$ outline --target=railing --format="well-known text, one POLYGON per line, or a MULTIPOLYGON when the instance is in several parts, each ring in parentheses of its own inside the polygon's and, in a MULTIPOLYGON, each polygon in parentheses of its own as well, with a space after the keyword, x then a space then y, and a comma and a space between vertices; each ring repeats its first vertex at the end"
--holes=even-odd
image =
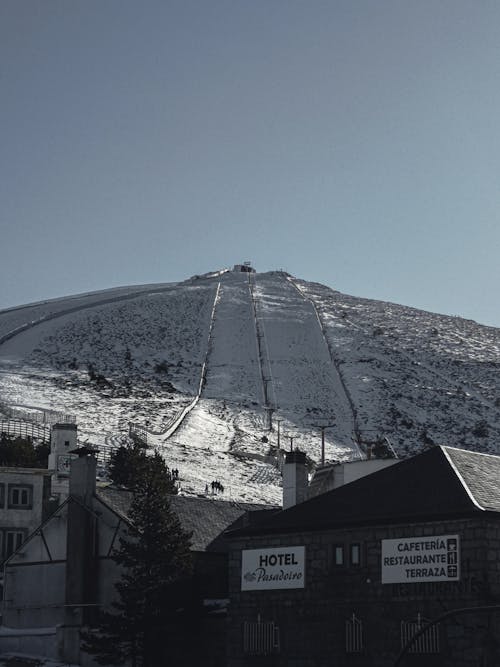
POLYGON ((265 622, 261 621, 259 614, 256 622, 249 622, 245 621, 243 624, 243 652, 252 655, 267 655, 280 652, 280 636, 279 629, 273 621, 265 622))
POLYGON ((0 420, 0 433, 5 433, 6 435, 25 438, 40 439, 45 442, 50 441, 50 426, 17 420, 9 420, 0 420))
POLYGON ((148 441, 148 433, 146 429, 141 425, 136 423, 130 422, 129 425, 129 436, 135 441, 137 441, 147 447, 148 441))
POLYGON ((356 617, 354 613, 353 613, 351 618, 345 621, 345 630, 346 652, 349 653, 358 653, 362 652, 364 648, 363 639, 363 625, 361 620, 356 617))
MULTIPOLYGON (((435 653, 439 653, 440 648, 439 635, 439 625, 435 625, 430 627, 413 641, 408 650, 409 653, 428 654, 435 653)), ((401 647, 406 646, 417 633, 420 633, 424 626, 428 624, 427 620, 421 617, 420 612, 415 621, 401 621, 401 647)))
POLYGON ((76 415, 50 410, 46 410, 42 409, 29 411, 14 407, 3 406, 2 410, 7 417, 16 420, 20 420, 35 423, 35 424, 52 425, 58 423, 76 423, 76 415))

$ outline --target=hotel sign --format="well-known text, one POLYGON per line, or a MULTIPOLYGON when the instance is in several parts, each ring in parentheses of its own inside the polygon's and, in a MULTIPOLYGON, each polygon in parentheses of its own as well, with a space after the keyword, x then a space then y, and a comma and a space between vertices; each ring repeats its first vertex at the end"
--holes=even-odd
POLYGON ((382 540, 382 584, 448 581, 456 581, 460 579, 459 542, 459 535, 433 536, 382 540))
POLYGON ((305 546, 286 547, 246 550, 242 551, 241 591, 281 589, 305 588, 305 546))

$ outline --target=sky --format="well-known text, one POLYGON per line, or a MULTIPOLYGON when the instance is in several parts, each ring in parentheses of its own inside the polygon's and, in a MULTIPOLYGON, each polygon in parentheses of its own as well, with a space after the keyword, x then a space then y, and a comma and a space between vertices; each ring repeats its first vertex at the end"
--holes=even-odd
POLYGON ((123 285, 176 281, 249 260, 259 272, 282 268, 303 279, 320 282, 346 293, 469 318, 499 327, 498 290, 500 283, 500 5, 498 0, 251 0, 1 0, 0 19, 0 308, 59 296, 123 285))

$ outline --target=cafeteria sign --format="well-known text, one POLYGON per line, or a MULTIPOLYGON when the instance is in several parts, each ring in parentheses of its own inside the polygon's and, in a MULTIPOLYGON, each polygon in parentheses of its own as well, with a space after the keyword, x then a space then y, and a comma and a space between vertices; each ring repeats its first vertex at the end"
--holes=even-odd
POLYGON ((398 539, 382 540, 382 584, 444 581, 456 581, 460 579, 459 547, 459 535, 444 535, 398 539))
POLYGON ((242 551, 241 591, 253 590, 286 589, 299 588, 304 588, 305 584, 304 568, 305 558, 305 546, 298 547, 286 547, 246 550, 242 551))

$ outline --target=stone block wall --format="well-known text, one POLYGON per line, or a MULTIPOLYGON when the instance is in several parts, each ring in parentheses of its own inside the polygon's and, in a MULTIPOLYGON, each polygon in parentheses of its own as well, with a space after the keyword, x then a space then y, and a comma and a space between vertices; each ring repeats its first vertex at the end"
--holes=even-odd
MULTIPOLYGON (((294 667, 353 666, 392 667, 401 647, 401 621, 416 621, 418 613, 424 619, 435 619, 448 610, 500 603, 500 523, 492 517, 411 524, 360 527, 240 539, 233 542, 229 558, 230 609, 229 614, 228 667, 263 665, 294 667), (460 535, 460 581, 381 584, 381 540, 443 535, 460 535), (305 546, 305 589, 241 591, 241 550, 281 546, 305 546), (263 621, 273 621, 280 630, 280 652, 267 656, 252 656, 243 654, 242 629, 244 621, 255 621, 258 614, 263 621), (346 621, 354 615, 362 624, 363 648, 360 653, 346 653, 346 621), (349 554, 352 543, 360 546, 360 565, 350 565, 349 554), (335 546, 344 546, 344 565, 335 564, 335 546)), ((448 619, 439 625, 439 654, 409 654, 401 664, 449 667, 500 665, 500 612, 471 613, 448 619)))

